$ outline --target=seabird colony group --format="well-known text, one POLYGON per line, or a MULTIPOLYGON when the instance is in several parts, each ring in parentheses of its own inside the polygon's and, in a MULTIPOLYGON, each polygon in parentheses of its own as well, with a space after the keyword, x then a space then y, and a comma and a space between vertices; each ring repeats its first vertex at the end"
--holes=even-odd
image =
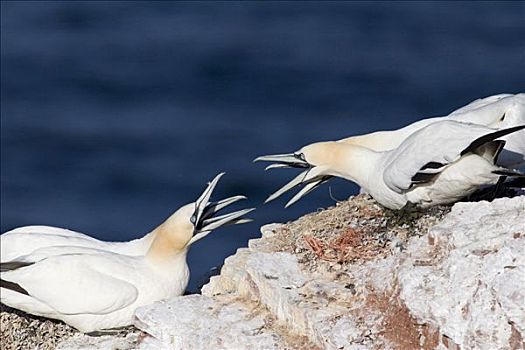
MULTIPOLYGON (((244 216, 254 209, 245 209, 217 216, 220 210, 246 197, 235 196, 214 202, 210 200, 212 193, 223 174, 219 174, 209 184, 197 200, 180 208, 164 222, 142 238, 128 242, 104 242, 84 234, 60 228, 44 226, 30 226, 18 228, 1 235, 0 301, 4 304, 35 315, 61 320, 85 333, 105 331, 132 324, 133 314, 138 307, 171 297, 182 295, 187 287, 189 274, 186 258, 189 247, 218 227, 249 222, 244 216)), ((341 177, 356 183, 382 205, 392 209, 401 209, 409 205, 422 207, 453 203, 471 194, 482 186, 500 184, 508 177, 524 178, 518 170, 525 166, 525 94, 501 94, 477 100, 443 117, 424 119, 397 130, 376 132, 335 141, 319 142, 305 146, 292 153, 257 157, 256 161, 273 162, 267 168, 298 168, 303 171, 283 187, 268 198, 267 203, 297 186, 303 186, 287 204, 291 205, 312 190, 333 177, 341 177)))

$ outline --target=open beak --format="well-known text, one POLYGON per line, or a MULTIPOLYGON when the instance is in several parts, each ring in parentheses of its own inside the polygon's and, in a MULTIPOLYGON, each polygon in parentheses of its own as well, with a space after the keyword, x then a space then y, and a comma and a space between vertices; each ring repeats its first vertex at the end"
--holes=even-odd
POLYGON ((289 167, 298 168, 307 168, 312 167, 304 158, 301 154, 291 153, 289 154, 281 154, 261 156, 255 159, 254 162, 262 161, 266 162, 270 162, 275 163, 266 167, 265 170, 268 170, 274 168, 291 168, 289 167))
POLYGON ((215 202, 210 201, 211 196, 218 182, 225 173, 220 173, 209 183, 207 187, 201 195, 195 202, 195 209, 194 213, 190 219, 195 228, 194 236, 191 241, 191 243, 203 237, 213 230, 226 225, 240 224, 253 221, 251 219, 243 218, 241 217, 256 209, 254 208, 245 209, 217 216, 216 215, 217 213, 226 207, 240 200, 246 199, 246 197, 240 195, 231 197, 215 202))
POLYGON ((277 168, 297 168, 306 169, 281 188, 268 197, 265 201, 265 204, 279 197, 290 190, 300 185, 304 185, 302 189, 297 192, 287 203, 284 208, 287 208, 309 193, 313 190, 333 177, 325 173, 327 169, 321 166, 315 166, 307 162, 302 154, 293 153, 289 154, 284 154, 261 156, 255 159, 254 162, 261 161, 274 162, 264 169, 267 170, 277 168))

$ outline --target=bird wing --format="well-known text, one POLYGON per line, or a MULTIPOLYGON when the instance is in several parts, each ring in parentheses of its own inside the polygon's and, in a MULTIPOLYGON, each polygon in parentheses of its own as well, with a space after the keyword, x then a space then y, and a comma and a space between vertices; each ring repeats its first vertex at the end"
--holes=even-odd
POLYGON ((3 235, 24 234, 54 235, 59 236, 68 237, 72 237, 88 239, 95 239, 85 234, 67 229, 57 227, 40 225, 32 225, 30 226, 25 226, 17 228, 4 233, 3 235))
POLYGON ((431 182, 442 171, 451 163, 459 159, 462 155, 475 150, 481 146, 495 139, 525 127, 521 126, 513 128, 498 130, 475 124, 447 120, 431 124, 417 131, 406 139, 398 148, 390 152, 386 158, 383 176, 383 180, 389 188, 396 192, 401 193, 409 189, 413 186, 431 182))
MULTIPOLYGON (((51 257, 32 264, 23 264, 19 267, 1 273, 2 287, 27 295, 47 305, 59 313, 71 315, 78 314, 106 314, 126 307, 133 303, 138 297, 138 290, 130 281, 137 272, 135 258, 109 253, 100 253, 98 254, 67 254, 51 257)), ((1 300, 5 304, 9 305, 9 300, 1 300)))
POLYGON ((4 262, 0 262, 0 266, 7 266, 10 262, 17 263, 34 263, 50 257, 63 255, 66 254, 68 255, 73 254, 100 254, 111 253, 111 251, 94 247, 77 246, 59 245, 54 246, 46 246, 36 249, 29 254, 25 255, 20 255, 14 260, 4 262))
POLYGON ((461 114, 462 113, 469 112, 496 102, 502 99, 510 97, 514 97, 514 95, 512 94, 496 94, 498 95, 494 95, 483 98, 477 99, 464 106, 457 109, 450 113, 449 115, 461 114))
POLYGON ((510 95, 502 94, 475 101, 468 105, 453 112, 449 116, 450 119, 463 122, 474 123, 491 127, 500 128, 515 126, 521 124, 525 120, 523 111, 525 103, 525 94, 510 95))
POLYGON ((60 246, 100 247, 100 242, 94 238, 81 233, 60 228, 47 226, 25 226, 6 232, 0 236, 1 245, 0 246, 0 260, 3 262, 13 260, 25 255, 31 254, 35 250, 45 247, 60 246))

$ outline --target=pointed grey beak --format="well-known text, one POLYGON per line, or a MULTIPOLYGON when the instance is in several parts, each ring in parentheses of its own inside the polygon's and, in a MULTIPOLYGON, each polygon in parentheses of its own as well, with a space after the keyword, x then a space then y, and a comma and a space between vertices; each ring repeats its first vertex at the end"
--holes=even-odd
POLYGON ((220 173, 209 183, 207 187, 195 203, 195 211, 193 215, 190 219, 195 228, 195 233, 209 232, 219 227, 230 224, 240 224, 250 222, 252 219, 246 219, 241 217, 256 209, 253 208, 241 210, 219 216, 214 216, 220 211, 230 205, 240 200, 246 199, 246 196, 234 196, 215 202, 210 202, 211 196, 218 182, 225 173, 220 173))
POLYGON ((308 168, 312 166, 303 158, 305 157, 301 154, 295 153, 288 154, 281 154, 261 156, 254 159, 254 162, 262 161, 266 162, 270 162, 275 163, 268 166, 265 170, 268 170, 274 168, 287 168, 291 167, 296 168, 308 168))
POLYGON ((227 225, 231 225, 247 223, 252 221, 251 219, 243 218, 241 217, 255 210, 255 208, 249 208, 214 217, 210 217, 209 219, 203 220, 202 225, 199 231, 211 231, 219 227, 227 225))
POLYGON ((220 179, 225 173, 224 172, 218 174, 212 181, 208 183, 208 185, 199 198, 195 202, 195 210, 190 220, 195 227, 201 220, 204 212, 209 202, 211 196, 217 184, 220 179))
POLYGON ((273 162, 273 164, 267 166, 265 170, 277 168, 299 168, 306 169, 281 188, 267 198, 264 203, 267 203, 279 197, 290 190, 300 185, 305 185, 286 205, 285 208, 290 206, 319 186, 329 180, 332 176, 324 174, 322 168, 315 167, 307 162, 303 154, 299 153, 291 153, 289 154, 282 154, 262 156, 255 159, 254 162, 261 161, 273 162))
POLYGON ((286 203, 285 208, 289 207, 296 202, 319 186, 329 181, 332 177, 333 176, 319 176, 314 179, 309 181, 310 182, 305 183, 304 187, 299 191, 286 203))
POLYGON ((301 173, 286 184, 267 198, 264 203, 267 203, 278 198, 279 197, 290 190, 300 185, 304 185, 302 189, 297 192, 287 203, 284 208, 287 208, 298 201, 303 197, 312 191, 319 186, 330 180, 334 176, 326 175, 310 176, 310 170, 306 170, 301 173))

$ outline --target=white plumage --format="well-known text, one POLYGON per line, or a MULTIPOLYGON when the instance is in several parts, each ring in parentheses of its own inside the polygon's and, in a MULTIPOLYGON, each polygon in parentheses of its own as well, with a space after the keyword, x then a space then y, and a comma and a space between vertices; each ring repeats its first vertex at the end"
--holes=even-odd
POLYGON ((3 263, 34 252, 38 249, 49 247, 54 247, 55 250, 62 246, 73 247, 81 247, 97 249, 133 256, 142 255, 147 251, 151 244, 154 235, 150 233, 137 240, 125 242, 107 242, 98 240, 85 234, 62 228, 47 226, 35 226, 18 227, 1 235, 2 243, 0 250, 0 256, 3 263))
POLYGON ((267 201, 273 200, 294 187, 303 184, 304 186, 286 205, 291 205, 316 187, 334 176, 342 177, 358 184, 381 204, 392 209, 400 209, 410 202, 423 207, 432 205, 452 203, 472 193, 482 185, 495 184, 502 174, 511 176, 518 174, 494 164, 505 142, 495 140, 510 134, 520 132, 525 126, 499 130, 480 125, 460 122, 449 119, 435 122, 417 130, 407 137, 397 148, 387 151, 378 151, 345 141, 321 142, 305 146, 295 153, 260 157, 255 160, 277 162, 269 167, 296 167, 306 169, 282 188, 269 197, 267 201))
MULTIPOLYGON (((525 93, 517 94, 499 94, 476 100, 454 111, 447 116, 423 119, 396 130, 381 131, 349 137, 341 140, 343 142, 369 148, 376 151, 387 151, 397 148, 405 139, 418 130, 436 122, 450 120, 483 125, 491 128, 502 129, 525 124, 525 93)), ((517 168, 525 166, 525 130, 502 137, 507 142, 498 160, 499 165, 510 168, 517 168)))
POLYGON ((189 272, 186 260, 186 255, 190 245, 216 228, 228 224, 242 223, 249 220, 240 218, 254 209, 246 209, 218 216, 216 212, 245 197, 237 196, 216 202, 208 201, 222 173, 211 182, 198 200, 179 209, 162 224, 142 239, 123 243, 102 242, 83 234, 58 228, 39 226, 32 226, 13 230, 1 236, 2 256, 0 279, 0 299, 2 303, 32 314, 61 320, 84 332, 90 332, 124 326, 131 324, 135 308, 163 299, 183 294, 189 279, 189 272))

